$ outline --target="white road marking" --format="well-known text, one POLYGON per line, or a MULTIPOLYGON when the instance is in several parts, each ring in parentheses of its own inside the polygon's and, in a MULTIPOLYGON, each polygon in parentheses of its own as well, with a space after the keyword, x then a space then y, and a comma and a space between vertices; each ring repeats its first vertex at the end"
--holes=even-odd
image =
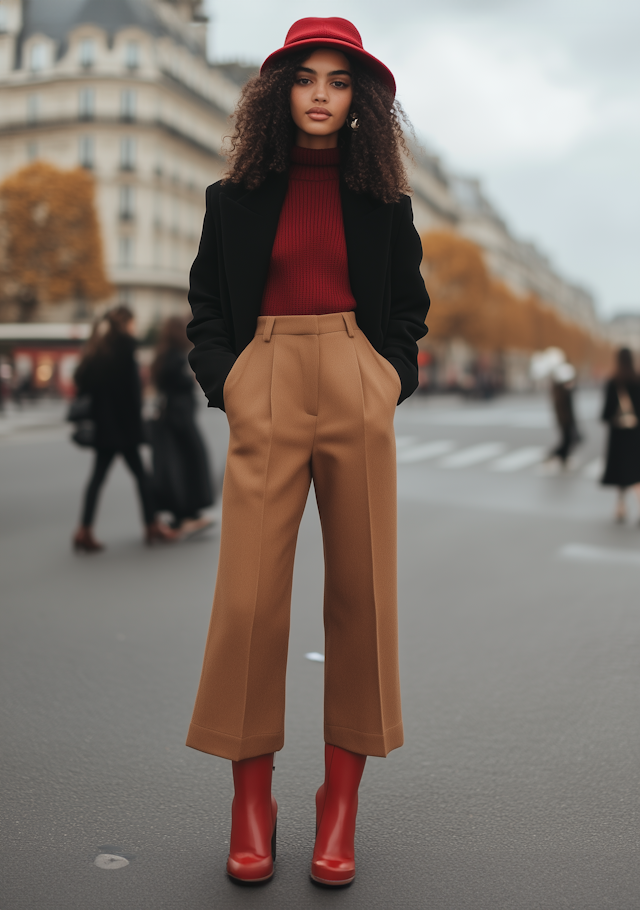
POLYGON ((111 870, 115 869, 119 869, 129 865, 129 861, 124 857, 116 855, 103 853, 98 855, 94 861, 94 863, 98 868, 111 870))
POLYGON ((474 428, 504 426, 537 429, 545 429, 553 427, 553 418, 551 412, 547 409, 527 412, 502 409, 482 408, 458 409, 460 410, 426 411, 405 415, 417 423, 446 426, 476 427, 474 428))
POLYGON ((561 558, 585 562, 634 565, 640 567, 640 552, 628 549, 616 549, 600 547, 577 543, 562 546, 557 553, 561 558))
POLYGON ((587 479, 594 480, 599 479, 604 470, 604 461, 602 457, 598 457, 583 468, 582 476, 587 479))
POLYGON ((502 443, 496 442, 486 443, 478 444, 454 453, 443 459, 440 463, 442 467, 450 469, 457 469, 478 464, 500 455, 505 450, 506 446, 502 443))
POLYGON ((401 464, 414 463, 443 455, 455 448, 455 443, 449 440, 437 440, 406 448, 402 448, 397 454, 397 461, 401 464))
POLYGON ((318 652, 309 652, 304 655, 308 660, 316 662, 324 662, 325 658, 324 655, 318 652))
POLYGON ((544 455, 546 450, 540 446, 528 446, 510 452, 498 459, 489 466, 492 471, 509 472, 517 471, 536 463, 540 462, 544 455))
POLYGON ((416 442, 416 436, 400 436, 396 438, 396 449, 406 448, 416 442))

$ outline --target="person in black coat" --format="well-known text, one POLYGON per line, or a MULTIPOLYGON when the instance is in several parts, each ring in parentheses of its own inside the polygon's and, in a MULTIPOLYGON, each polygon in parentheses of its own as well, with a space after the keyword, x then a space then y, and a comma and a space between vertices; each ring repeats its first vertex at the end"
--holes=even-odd
POLYGON ((629 487, 634 487, 640 503, 640 378, 635 371, 632 352, 624 347, 617 352, 617 362, 615 375, 605 384, 605 399, 601 419, 609 425, 609 434, 605 469, 601 484, 618 487, 618 497, 615 518, 617 522, 624 522, 626 518, 625 494, 629 487))
POLYGON ((562 468, 566 468, 569 458, 574 447, 581 439, 576 420, 573 400, 576 372, 574 367, 568 363, 562 363, 555 369, 552 380, 551 393, 552 401, 557 423, 561 434, 561 439, 549 456, 549 460, 558 459, 562 468))
POLYGON ((74 548, 92 553, 103 548, 93 535, 92 531, 99 494, 113 460, 119 453, 136 480, 145 526, 145 538, 148 543, 158 540, 172 540, 175 534, 156 520, 150 482, 140 457, 139 446, 144 440, 141 413, 141 384, 135 356, 136 342, 133 336, 135 326, 133 313, 126 306, 119 306, 109 311, 95 331, 74 377, 79 394, 89 396, 91 400, 91 417, 95 426, 94 447, 96 451, 93 471, 85 492, 80 526, 73 537, 74 548))
POLYGON ((151 373, 152 379, 162 399, 159 417, 151 423, 153 462, 153 484, 155 503, 158 510, 173 513, 172 525, 182 538, 210 526, 213 519, 199 516, 200 511, 214 504, 214 493, 207 451, 195 419, 196 403, 194 379, 187 360, 187 352, 191 346, 185 332, 186 322, 178 317, 170 317, 162 325, 151 373))

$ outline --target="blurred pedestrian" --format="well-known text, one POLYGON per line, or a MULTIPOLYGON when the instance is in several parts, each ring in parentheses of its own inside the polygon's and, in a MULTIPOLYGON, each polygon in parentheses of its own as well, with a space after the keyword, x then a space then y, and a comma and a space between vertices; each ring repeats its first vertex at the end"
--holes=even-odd
POLYGON ((618 496, 615 515, 615 520, 621 523, 626 520, 626 510, 625 495, 629 487, 633 487, 640 503, 640 378, 635 370, 632 351, 627 348, 622 348, 617 352, 615 373, 605 385, 605 397, 602 420, 609 425, 609 433, 605 471, 601 484, 618 487, 618 496))
POLYGON ((153 459, 153 489, 156 509, 172 513, 173 519, 171 525, 183 539, 212 525, 213 519, 199 515, 202 510, 214 504, 214 493, 207 451, 195 419, 196 407, 194 376, 188 364, 187 353, 191 346, 186 334, 186 321, 179 317, 171 317, 162 324, 151 370, 151 378, 161 397, 159 417, 150 422, 153 459))
POLYGON ((133 313, 127 306, 118 306, 108 312, 93 334, 75 374, 75 380, 79 395, 89 396, 91 404, 91 415, 95 428, 92 446, 95 450, 94 468, 85 492, 81 522, 73 538, 73 548, 87 552, 94 552, 103 549, 103 545, 96 540, 92 530, 100 491, 112 462, 120 454, 136 480, 145 526, 145 541, 149 544, 159 540, 168 541, 175 538, 175 533, 157 520, 152 499, 150 479, 142 463, 139 447, 143 440, 141 412, 141 384, 135 356, 136 342, 134 338, 135 324, 133 313))
POLYGON ((228 413, 230 438, 223 494, 222 531, 216 589, 203 669, 187 745, 231 760, 235 789, 227 873, 242 881, 266 881, 274 872, 276 805, 271 793, 274 752, 283 748, 285 683, 292 576, 297 533, 312 479, 322 524, 325 560, 325 779, 316 796, 317 832, 311 867, 312 879, 327 885, 346 885, 355 877, 354 842, 359 785, 367 755, 385 756, 403 744, 397 639, 395 407, 418 387, 417 340, 424 336, 429 300, 420 271, 422 249, 413 221, 403 156, 404 140, 392 73, 364 50, 355 26, 341 18, 305 18, 292 25, 283 47, 272 54, 244 89, 236 112, 228 174, 207 190, 207 206, 199 252, 192 269, 189 297, 194 316, 187 331, 195 346, 188 358, 210 403, 228 413))
POLYGON ((561 437, 557 446, 549 455, 549 460, 557 459, 562 467, 566 467, 570 456, 576 444, 582 440, 578 429, 574 409, 573 396, 576 373, 575 369, 570 363, 562 363, 555 368, 552 374, 551 395, 554 412, 561 437))

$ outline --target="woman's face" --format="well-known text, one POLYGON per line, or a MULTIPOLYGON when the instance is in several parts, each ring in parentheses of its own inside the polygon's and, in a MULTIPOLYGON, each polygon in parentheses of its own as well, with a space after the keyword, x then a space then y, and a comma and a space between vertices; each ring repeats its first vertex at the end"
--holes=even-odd
POLYGON ((308 148, 322 149, 337 147, 338 133, 349 115, 353 97, 352 80, 349 63, 345 55, 338 51, 327 49, 320 49, 311 54, 298 69, 291 92, 291 113, 297 128, 297 145, 308 148))

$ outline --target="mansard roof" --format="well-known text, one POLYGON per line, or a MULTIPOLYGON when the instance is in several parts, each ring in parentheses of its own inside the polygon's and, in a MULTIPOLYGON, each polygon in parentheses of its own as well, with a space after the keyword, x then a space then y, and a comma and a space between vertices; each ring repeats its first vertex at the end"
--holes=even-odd
POLYGON ((24 25, 21 37, 23 41, 33 34, 42 33, 59 42, 59 52, 63 51, 68 33, 80 24, 94 24, 105 29, 111 39, 117 31, 130 26, 137 26, 156 37, 169 36, 189 48, 192 52, 201 56, 203 52, 196 41, 189 41, 182 32, 174 31, 163 20, 154 6, 153 0, 24 0, 24 25))

